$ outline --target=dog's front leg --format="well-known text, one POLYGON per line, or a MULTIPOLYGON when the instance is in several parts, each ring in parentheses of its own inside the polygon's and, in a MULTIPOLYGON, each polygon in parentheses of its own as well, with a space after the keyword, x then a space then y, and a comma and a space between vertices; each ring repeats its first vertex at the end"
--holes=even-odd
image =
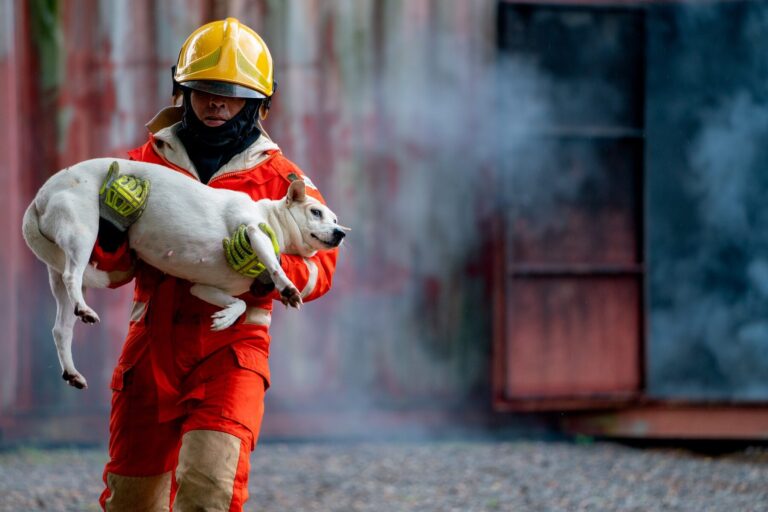
POLYGON ((77 319, 74 313, 74 305, 69 295, 61 274, 49 266, 49 282, 56 301, 57 311, 54 327, 52 331, 62 371, 62 378, 75 388, 82 389, 87 387, 87 381, 75 368, 72 355, 72 342, 74 325, 77 319))
POLYGON ((215 331, 222 330, 232 325, 246 309, 246 303, 242 300, 228 294, 219 288, 208 285, 196 284, 189 289, 191 294, 209 303, 224 308, 212 315, 213 320, 210 328, 215 331))
POLYGON ((246 228, 252 248, 260 260, 264 265, 276 287, 280 292, 284 304, 290 305, 298 309, 302 303, 301 295, 299 291, 287 276, 277 260, 272 243, 268 236, 261 231, 256 225, 250 224, 246 228))

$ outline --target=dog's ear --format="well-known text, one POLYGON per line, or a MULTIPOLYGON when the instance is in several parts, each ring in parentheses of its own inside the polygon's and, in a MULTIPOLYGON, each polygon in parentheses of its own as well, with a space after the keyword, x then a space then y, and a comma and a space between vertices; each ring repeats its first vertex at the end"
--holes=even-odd
POLYGON ((306 197, 305 186, 304 180, 298 179, 292 181, 288 189, 286 196, 286 203, 288 207, 294 202, 300 202, 304 201, 306 197))

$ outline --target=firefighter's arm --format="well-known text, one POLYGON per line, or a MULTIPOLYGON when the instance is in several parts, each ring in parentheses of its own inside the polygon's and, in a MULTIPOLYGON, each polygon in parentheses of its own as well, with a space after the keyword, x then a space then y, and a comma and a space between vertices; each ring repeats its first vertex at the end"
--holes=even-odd
MULTIPOLYGON (((313 300, 323 295, 330 289, 337 259, 338 249, 320 252, 311 258, 306 258, 296 255, 280 254, 275 235, 267 224, 260 224, 260 228, 272 241, 275 254, 287 276, 299 290, 304 301, 313 300)), ((264 267, 251 247, 244 224, 233 233, 231 238, 224 238, 223 243, 224 252, 230 267, 243 275, 254 279, 251 289, 252 293, 257 296, 269 295, 275 299, 280 299, 280 293, 274 290, 274 285, 264 267)))
MULTIPOLYGON (((304 301, 311 301, 327 293, 331 289, 339 248, 318 252, 309 259, 298 255, 280 254, 274 234, 261 229, 271 239, 277 256, 283 270, 299 291, 304 301)), ((277 300, 281 299, 280 292, 276 290, 268 274, 247 242, 231 243, 228 238, 224 243, 224 247, 230 267, 242 274, 254 278, 251 287, 251 294, 260 297, 267 296, 277 300), (233 247, 240 248, 233 252, 233 247), (247 274, 244 270, 252 272, 247 274)), ((275 191, 274 197, 281 197, 286 193, 291 182, 297 179, 303 179, 307 185, 306 193, 325 205, 325 200, 311 181, 295 165, 291 164, 278 171, 285 179, 281 188, 275 191)), ((237 230, 232 236, 232 242, 239 238, 237 230)), ((261 197, 253 197, 255 201, 261 197)))
POLYGON ((90 263, 96 266, 100 270, 107 272, 110 281, 109 288, 116 288, 128 283, 133 279, 136 261, 134 256, 128 245, 127 239, 124 235, 119 240, 114 237, 114 233, 109 232, 109 227, 103 226, 104 222, 100 222, 100 229, 99 236, 93 249, 90 259, 90 263))
POLYGON ((109 275, 111 288, 115 288, 127 283, 133 278, 135 259, 128 246, 127 230, 140 216, 145 208, 150 186, 149 182, 129 175, 120 176, 118 164, 115 160, 110 166, 99 193, 100 218, 99 223, 99 233, 90 260, 98 269, 106 271, 109 275))
MULTIPOLYGON (((318 251, 311 259, 296 255, 283 254, 281 260, 281 265, 287 276, 300 292, 303 302, 311 301, 320 297, 329 291, 331 287, 336 266, 339 248, 325 251, 318 251)), ((299 169, 293 170, 306 184, 306 194, 313 197, 322 203, 326 203, 322 195, 310 180, 299 169)), ((280 292, 274 291, 273 298, 280 299, 280 292)))
MULTIPOLYGON (((322 296, 330 290, 336 265, 338 253, 338 248, 330 250, 318 252, 312 258, 307 258, 297 255, 282 254, 281 259, 281 265, 288 277, 300 291, 303 302, 311 301, 322 296)), ((279 294, 276 290, 272 295, 279 300, 279 294)))
MULTIPOLYGON (((253 249, 247 232, 247 228, 245 224, 241 224, 233 233, 231 238, 227 237, 222 242, 225 255, 229 266, 234 270, 242 275, 252 278, 259 278, 263 276, 266 269, 265 265, 261 262, 253 249)), ((280 254, 278 242, 274 231, 265 223, 260 223, 258 227, 271 241, 275 256, 280 262, 280 254)))

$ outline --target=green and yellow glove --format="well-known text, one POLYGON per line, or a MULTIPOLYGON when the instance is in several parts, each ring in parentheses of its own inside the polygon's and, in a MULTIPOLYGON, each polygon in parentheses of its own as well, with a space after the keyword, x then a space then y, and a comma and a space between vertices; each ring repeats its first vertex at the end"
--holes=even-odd
MULTIPOLYGON (((226 237, 223 241, 223 247, 228 264, 234 270, 242 275, 251 278, 256 278, 262 274, 266 268, 252 249, 245 224, 241 224, 232 235, 231 239, 226 237)), ((270 238, 276 256, 279 262, 280 255, 279 247, 275 233, 266 223, 260 223, 258 226, 261 231, 270 238)))
POLYGON ((100 216, 116 227, 119 231, 124 232, 139 218, 145 209, 150 190, 150 181, 130 175, 119 175, 119 167, 117 162, 113 162, 110 166, 107 174, 99 192, 99 198, 100 216))

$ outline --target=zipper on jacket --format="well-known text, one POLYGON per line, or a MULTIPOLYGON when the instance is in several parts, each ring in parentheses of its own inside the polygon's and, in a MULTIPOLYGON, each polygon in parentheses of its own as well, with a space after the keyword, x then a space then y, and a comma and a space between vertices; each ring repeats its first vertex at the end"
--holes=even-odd
POLYGON ((171 162, 161 154, 157 150, 153 143, 152 149, 156 156, 166 164, 170 168, 176 171, 186 175, 199 182, 200 182, 200 179, 187 170, 182 168, 171 162))
POLYGON ((218 175, 214 175, 208 182, 208 186, 209 185, 216 180, 226 177, 252 171, 257 168, 264 164, 273 158, 280 151, 276 151, 270 154, 255 165, 246 169, 241 170, 237 171, 232 171, 218 175))
MULTIPOLYGON (((242 170, 229 172, 219 175, 215 175, 208 181, 207 185, 210 185, 214 181, 226 177, 251 171, 264 164, 270 160, 280 152, 276 150, 252 167, 242 170)), ((190 172, 169 161, 166 157, 158 152, 155 146, 153 145, 152 149, 156 156, 162 160, 170 168, 188 176, 201 183, 201 180, 190 172)))

